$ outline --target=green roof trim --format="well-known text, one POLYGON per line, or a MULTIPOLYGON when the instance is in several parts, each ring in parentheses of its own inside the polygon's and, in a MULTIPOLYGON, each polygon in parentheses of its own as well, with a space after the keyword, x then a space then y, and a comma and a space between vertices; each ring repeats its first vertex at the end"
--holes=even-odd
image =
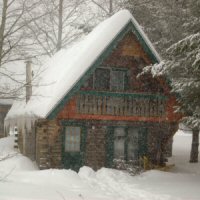
POLYGON ((57 115, 60 112, 67 102, 68 101, 80 90, 80 88, 83 84, 90 76, 95 70, 96 68, 100 66, 103 62, 112 52, 117 46, 127 33, 132 32, 133 32, 142 46, 144 50, 150 58, 151 59, 153 64, 158 63, 159 61, 156 57, 156 56, 153 52, 149 46, 145 41, 145 40, 136 27, 132 21, 131 19, 122 29, 99 56, 80 79, 74 86, 60 101, 48 114, 46 118, 50 120, 50 119, 54 119, 57 115))
POLYGON ((98 96, 105 96, 122 97, 132 97, 136 98, 151 99, 162 99, 164 100, 168 98, 167 96, 162 95, 158 94, 154 94, 140 93, 121 93, 117 92, 97 91, 79 91, 79 94, 93 95, 98 96))

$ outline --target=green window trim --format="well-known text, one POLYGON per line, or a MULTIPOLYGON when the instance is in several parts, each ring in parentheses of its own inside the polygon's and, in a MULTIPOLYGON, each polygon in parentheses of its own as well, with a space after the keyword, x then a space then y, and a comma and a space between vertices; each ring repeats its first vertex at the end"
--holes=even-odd
POLYGON ((65 147, 65 152, 71 153, 76 152, 80 152, 81 134, 82 130, 81 132, 81 127, 77 126, 65 126, 65 141, 64 139, 65 147))
POLYGON ((86 140, 87 130, 85 125, 86 124, 73 121, 61 121, 62 127, 63 127, 62 136, 62 161, 64 168, 68 169, 72 169, 76 171, 78 171, 80 167, 84 166, 85 162, 85 158, 86 140), (81 131, 80 138, 80 151, 74 152, 66 152, 65 149, 65 131, 67 126, 71 126, 80 127, 81 131))
MULTIPOLYGON (((130 74, 129 71, 130 69, 128 68, 120 67, 106 66, 108 67, 102 66, 96 68, 95 71, 84 84, 83 87, 83 89, 87 89, 91 90, 94 89, 100 91, 113 91, 117 92, 122 91, 120 92, 126 91, 130 88, 129 84, 130 80, 129 81, 130 77, 128 74, 130 74), (117 72, 122 74, 123 72, 123 78, 121 79, 116 79, 117 81, 114 80, 113 77, 116 72, 117 74, 117 72), (118 88, 120 87, 118 86, 122 86, 121 89, 115 89, 113 83, 117 83, 118 88), (103 74, 98 76, 97 73, 101 72, 99 71, 101 70, 103 74), (101 86, 102 83, 104 83, 104 87, 101 86)), ((119 73, 118 75, 120 75, 119 73)))
MULTIPOLYGON (((127 142, 128 134, 128 129, 130 128, 134 128, 138 129, 138 137, 139 135, 138 142, 138 160, 139 162, 139 158, 144 156, 147 155, 148 151, 148 143, 147 139, 148 135, 148 131, 147 128, 143 127, 135 127, 130 126, 126 127, 121 127, 125 129, 125 133, 124 152, 124 157, 125 161, 128 161, 128 140, 127 142)), ((117 128, 122 128, 119 126, 113 126, 107 128, 106 143, 106 167, 112 168, 114 163, 113 164, 114 156, 114 129, 117 128)))
POLYGON ((95 95, 98 96, 106 96, 123 97, 132 97, 139 98, 156 99, 162 99, 166 100, 169 98, 166 96, 157 94, 153 94, 139 93, 127 93, 113 92, 91 91, 85 91, 81 90, 80 92, 79 90, 79 94, 95 95))

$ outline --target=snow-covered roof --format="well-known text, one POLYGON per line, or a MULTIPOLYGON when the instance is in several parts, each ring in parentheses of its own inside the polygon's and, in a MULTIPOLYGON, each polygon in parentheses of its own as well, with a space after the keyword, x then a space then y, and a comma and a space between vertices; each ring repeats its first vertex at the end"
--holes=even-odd
POLYGON ((132 22, 139 33, 158 61, 160 61, 160 57, 147 37, 140 27, 138 23, 130 13, 130 12, 126 10, 122 10, 98 25, 97 27, 82 40, 76 43, 70 48, 61 50, 54 55, 44 66, 44 71, 43 76, 39 84, 40 86, 33 91, 33 95, 27 104, 22 102, 13 107, 8 114, 6 120, 14 118, 19 115, 28 117, 33 116, 37 118, 46 118, 51 111, 55 108, 62 99, 73 87, 80 79, 109 45, 130 21, 132 22))

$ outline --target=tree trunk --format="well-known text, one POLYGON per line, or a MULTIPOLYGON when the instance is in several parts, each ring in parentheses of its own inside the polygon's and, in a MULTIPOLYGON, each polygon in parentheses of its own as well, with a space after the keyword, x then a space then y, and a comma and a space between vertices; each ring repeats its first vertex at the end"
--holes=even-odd
POLYGON ((62 33, 63 29, 62 31, 63 27, 63 0, 59 0, 59 17, 58 32, 58 38, 56 50, 59 51, 61 49, 62 45, 62 33))
POLYGON ((113 0, 110 0, 109 5, 109 15, 112 15, 113 11, 113 0))
POLYGON ((3 0, 3 4, 1 17, 0 32, 0 66, 1 66, 3 54, 3 50, 4 36, 5 29, 6 23, 6 19, 8 4, 8 0, 3 0))
POLYGON ((199 130, 197 129, 193 129, 192 132, 192 143, 190 157, 190 161, 191 163, 195 163, 198 162, 198 154, 199 138, 199 130))

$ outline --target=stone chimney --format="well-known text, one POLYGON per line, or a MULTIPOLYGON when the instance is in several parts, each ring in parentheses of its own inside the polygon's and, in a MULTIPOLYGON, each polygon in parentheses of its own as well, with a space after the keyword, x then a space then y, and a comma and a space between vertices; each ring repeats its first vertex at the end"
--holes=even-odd
POLYGON ((26 103, 28 102, 32 94, 32 75, 31 62, 32 64, 31 60, 27 60, 26 63, 26 103))

